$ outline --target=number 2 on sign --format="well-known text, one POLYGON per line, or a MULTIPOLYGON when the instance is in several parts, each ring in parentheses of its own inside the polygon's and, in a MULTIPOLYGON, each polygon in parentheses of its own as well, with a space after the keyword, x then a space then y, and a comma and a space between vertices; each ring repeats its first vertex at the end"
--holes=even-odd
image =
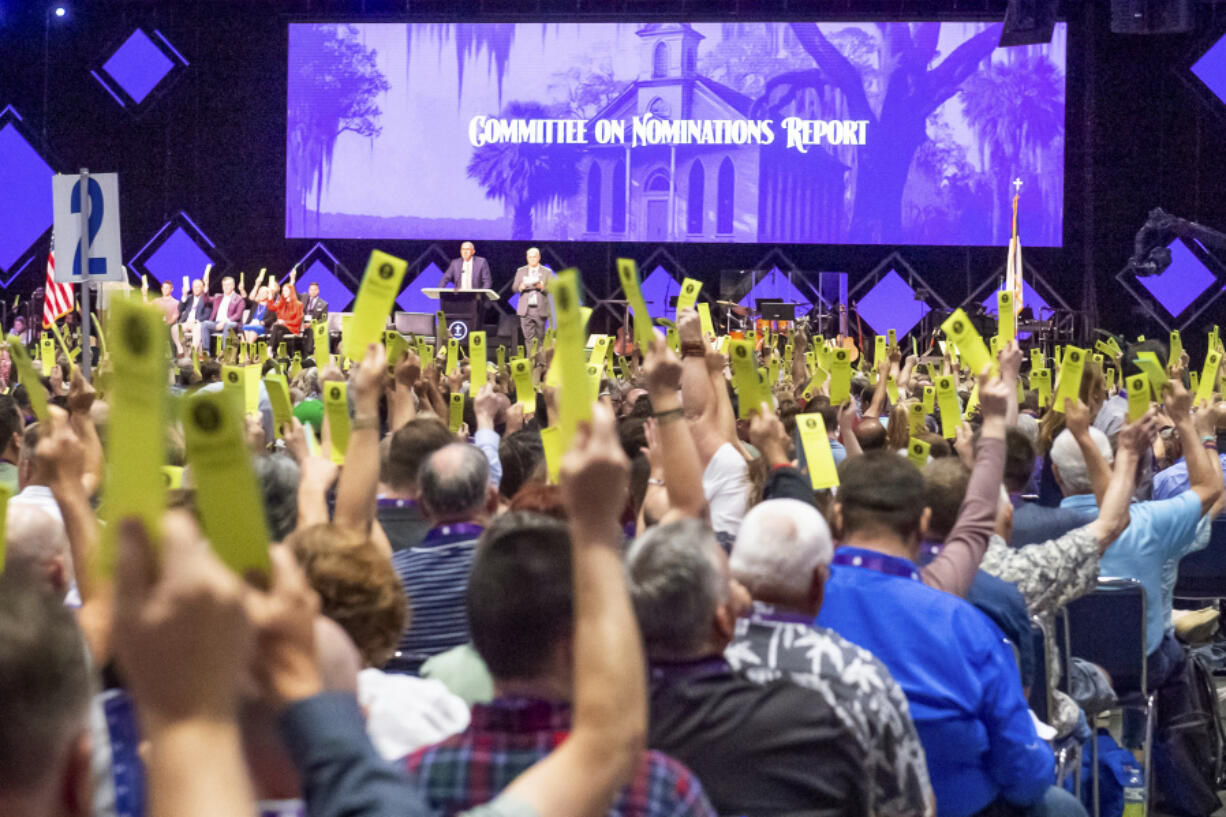
MULTIPOLYGON (((104 199, 100 184, 93 178, 87 178, 89 202, 88 233, 88 245, 92 245, 102 225, 104 210, 104 199)), ((95 258, 91 257, 89 261, 89 275, 105 275, 107 271, 107 262, 105 258, 95 258)), ((81 186, 78 182, 72 189, 70 207, 73 214, 82 213, 81 186)), ((78 241, 74 252, 73 275, 79 277, 83 275, 80 242, 78 241)))

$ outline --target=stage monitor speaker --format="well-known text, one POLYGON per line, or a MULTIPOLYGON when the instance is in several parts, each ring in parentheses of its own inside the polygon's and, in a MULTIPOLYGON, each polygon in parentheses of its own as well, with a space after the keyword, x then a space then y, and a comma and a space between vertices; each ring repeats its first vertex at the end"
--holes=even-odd
POLYGON ((1051 41, 1057 17, 1058 0, 1009 0, 1000 43, 1002 47, 1045 44, 1051 41))
POLYGON ((435 313, 417 313, 396 311, 394 315, 394 326, 397 331, 403 334, 414 334, 429 337, 435 334, 435 313))
POLYGON ((1119 34, 1153 34, 1186 33, 1194 30, 1195 14, 1192 0, 1112 0, 1111 32, 1119 34))

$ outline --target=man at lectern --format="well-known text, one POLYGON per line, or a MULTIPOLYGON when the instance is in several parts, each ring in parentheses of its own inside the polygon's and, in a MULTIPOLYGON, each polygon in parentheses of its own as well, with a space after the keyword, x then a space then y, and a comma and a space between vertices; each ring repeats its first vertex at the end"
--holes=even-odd
POLYGON ((460 248, 460 257, 451 261, 439 284, 440 288, 450 286, 459 289, 492 289, 492 279, 489 265, 486 259, 475 255, 475 246, 471 241, 465 241, 460 248))

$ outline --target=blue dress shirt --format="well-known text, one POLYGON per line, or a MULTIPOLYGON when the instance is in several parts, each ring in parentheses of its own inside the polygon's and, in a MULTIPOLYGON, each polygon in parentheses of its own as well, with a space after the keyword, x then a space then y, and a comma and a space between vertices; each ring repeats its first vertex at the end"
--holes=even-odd
MULTIPOLYGON (((1147 654, 1153 654, 1161 644, 1170 612, 1170 604, 1163 591, 1164 564, 1169 560, 1178 561, 1194 543, 1201 514, 1201 501, 1195 493, 1189 490, 1169 499, 1134 503, 1129 507, 1130 523, 1123 533, 1105 552, 1099 563, 1099 576, 1139 579, 1143 587, 1146 604, 1146 636, 1147 654)), ((1091 493, 1065 497, 1060 507, 1097 509, 1096 500, 1091 493)))
MULTIPOLYGON (((1021 686, 1017 664, 1001 631, 982 613, 958 597, 930 587, 906 575, 894 575, 864 566, 835 564, 826 587, 825 600, 817 622, 865 648, 885 663, 907 696, 915 726, 926 751, 930 776, 942 817, 969 817, 1000 798, 1018 806, 1029 806, 1043 797, 1053 780, 1054 759, 1049 747, 1037 736, 1021 686)), ((845 546, 838 553, 863 557, 865 564, 885 560, 889 569, 918 575, 918 567, 908 560, 845 546)))

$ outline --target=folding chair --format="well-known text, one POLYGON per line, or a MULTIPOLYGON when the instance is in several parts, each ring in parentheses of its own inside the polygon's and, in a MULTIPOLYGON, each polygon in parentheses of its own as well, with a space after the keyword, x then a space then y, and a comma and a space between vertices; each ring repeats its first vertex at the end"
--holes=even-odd
MULTIPOLYGON (((1028 702, 1037 717, 1042 721, 1049 723, 1056 706, 1049 679, 1052 668, 1049 664, 1044 633, 1037 618, 1032 618, 1032 634, 1036 664, 1036 676, 1032 683, 1028 702)), ((1075 795, 1080 797, 1081 783, 1081 746, 1075 739, 1070 736, 1056 741, 1054 746, 1056 785, 1063 787, 1065 780, 1070 773, 1074 774, 1075 795)), ((1063 621, 1059 620, 1056 625, 1063 627, 1063 621)), ((1067 677, 1067 663, 1064 670, 1067 677)))
MULTIPOLYGON (((1155 694, 1148 690, 1146 639, 1146 608, 1144 591, 1139 581, 1131 578, 1100 578, 1096 590, 1068 604, 1065 610, 1067 647, 1070 654, 1101 666, 1112 678, 1122 709, 1137 707, 1144 710, 1143 766, 1147 803, 1151 777, 1151 753, 1155 708, 1155 694)), ((1095 817, 1100 816, 1097 734, 1092 743, 1092 791, 1095 817)))
POLYGON ((1204 601, 1226 599, 1226 521, 1216 519, 1212 524, 1209 544, 1205 549, 1188 555, 1180 561, 1174 594, 1174 598, 1204 601))

